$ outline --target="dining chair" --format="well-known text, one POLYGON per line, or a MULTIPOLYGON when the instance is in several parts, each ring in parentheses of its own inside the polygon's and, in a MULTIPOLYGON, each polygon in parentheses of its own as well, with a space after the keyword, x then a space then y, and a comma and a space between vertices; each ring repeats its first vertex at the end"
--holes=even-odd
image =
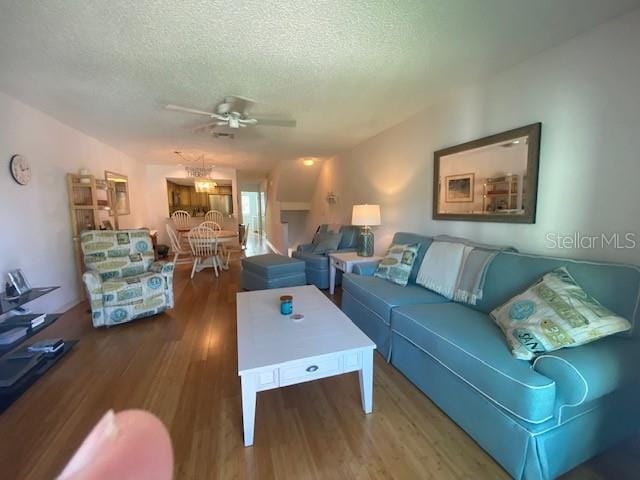
POLYGON ((204 221, 198 226, 204 226, 208 228, 210 228, 215 231, 213 232, 218 232, 222 230, 222 229, 219 223, 212 221, 204 221))
POLYGON ((191 229, 191 216, 188 211, 180 210, 176 210, 171 216, 172 221, 174 225, 175 229, 178 233, 178 238, 181 243, 185 240, 182 236, 191 229))
POLYGON ((205 268, 209 266, 203 263, 207 258, 211 258, 211 266, 213 267, 215 276, 218 277, 218 267, 220 267, 218 257, 218 242, 216 232, 207 226, 199 225, 189 231, 187 236, 194 259, 191 274, 191 278, 193 278, 197 267, 200 263, 205 268))
POLYGON ((225 267, 228 268, 231 255, 235 254, 239 254, 240 257, 242 257, 246 249, 246 247, 249 229, 245 227, 242 239, 239 243, 234 245, 230 245, 224 244, 224 253, 226 254, 225 263, 225 267))
POLYGON ((176 232, 172 226, 168 222, 165 226, 170 241, 171 249, 174 255, 173 262, 175 264, 181 264, 188 263, 189 260, 186 258, 179 260, 180 255, 190 255, 190 252, 184 248, 180 241, 176 232))
POLYGON ((206 212, 204 219, 205 222, 209 221, 217 223, 219 225, 223 225, 224 223, 224 217, 222 213, 216 210, 210 210, 206 212))

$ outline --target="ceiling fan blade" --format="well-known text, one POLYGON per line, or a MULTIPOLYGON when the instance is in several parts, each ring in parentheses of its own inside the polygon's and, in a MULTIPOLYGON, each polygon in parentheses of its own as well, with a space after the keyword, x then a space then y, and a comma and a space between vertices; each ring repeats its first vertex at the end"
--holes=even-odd
POLYGON ((257 124, 259 122, 254 118, 250 118, 246 119, 239 119, 239 122, 240 124, 253 125, 257 124))
POLYGON ((197 133, 206 130, 215 126, 220 122, 215 121, 213 122, 209 122, 205 124, 200 125, 192 129, 192 132, 197 133))
POLYGON ((246 115, 253 105, 258 102, 251 99, 244 97, 235 95, 232 95, 225 97, 224 102, 228 103, 233 105, 233 110, 237 111, 244 115, 246 115))
POLYGON ((218 121, 213 123, 217 126, 226 126, 228 125, 228 121, 218 121))
POLYGON ((210 117, 215 117, 217 116, 213 113, 195 109, 193 109, 170 104, 165 106, 165 109, 173 111, 177 111, 181 112, 190 113, 209 116, 210 117))
POLYGON ((290 127, 296 127, 297 123, 296 120, 267 118, 256 117, 253 119, 257 121, 257 125, 262 126, 290 127))

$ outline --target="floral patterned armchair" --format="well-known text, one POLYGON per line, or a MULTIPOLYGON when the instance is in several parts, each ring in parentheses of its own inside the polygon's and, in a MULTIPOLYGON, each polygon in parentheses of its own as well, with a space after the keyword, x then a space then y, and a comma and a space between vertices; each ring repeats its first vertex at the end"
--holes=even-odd
POLYGON ((147 229, 132 230, 104 231, 96 230, 83 232, 80 237, 86 271, 83 275, 83 281, 88 293, 92 312, 92 320, 94 327, 115 325, 156 314, 174 307, 173 282, 174 263, 164 261, 155 261, 150 234, 147 229))

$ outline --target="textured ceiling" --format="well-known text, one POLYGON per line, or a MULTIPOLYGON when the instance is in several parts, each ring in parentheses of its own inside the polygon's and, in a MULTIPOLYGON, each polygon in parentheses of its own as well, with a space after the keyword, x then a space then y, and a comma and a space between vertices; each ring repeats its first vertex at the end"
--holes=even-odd
POLYGON ((0 1, 0 89, 49 114, 148 163, 178 162, 172 150, 206 152, 219 165, 230 165, 249 170, 268 170, 273 161, 307 155, 322 156, 333 154, 407 118, 450 89, 513 64, 639 5, 639 0, 404 0, 400 1, 340 0, 309 2, 267 0, 253 1, 141 0, 86 0, 0 1), (163 110, 162 105, 170 103, 211 110, 227 94, 243 95, 266 103, 258 111, 288 114, 299 120, 297 129, 261 127, 239 131, 235 140, 217 139, 191 133, 190 128, 202 122, 202 118, 163 110))

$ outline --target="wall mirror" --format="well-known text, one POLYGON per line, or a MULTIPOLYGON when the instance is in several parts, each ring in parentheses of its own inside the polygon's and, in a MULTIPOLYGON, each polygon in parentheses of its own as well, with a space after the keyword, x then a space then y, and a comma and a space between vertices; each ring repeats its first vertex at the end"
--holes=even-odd
POLYGON ((434 153, 433 219, 454 220, 522 223, 535 223, 541 124, 537 123, 440 150, 434 153))
POLYGON ((105 177, 109 194, 109 201, 111 208, 111 215, 114 215, 114 213, 118 216, 131 214, 130 213, 129 190, 128 177, 121 174, 109 171, 105 171, 105 177))

